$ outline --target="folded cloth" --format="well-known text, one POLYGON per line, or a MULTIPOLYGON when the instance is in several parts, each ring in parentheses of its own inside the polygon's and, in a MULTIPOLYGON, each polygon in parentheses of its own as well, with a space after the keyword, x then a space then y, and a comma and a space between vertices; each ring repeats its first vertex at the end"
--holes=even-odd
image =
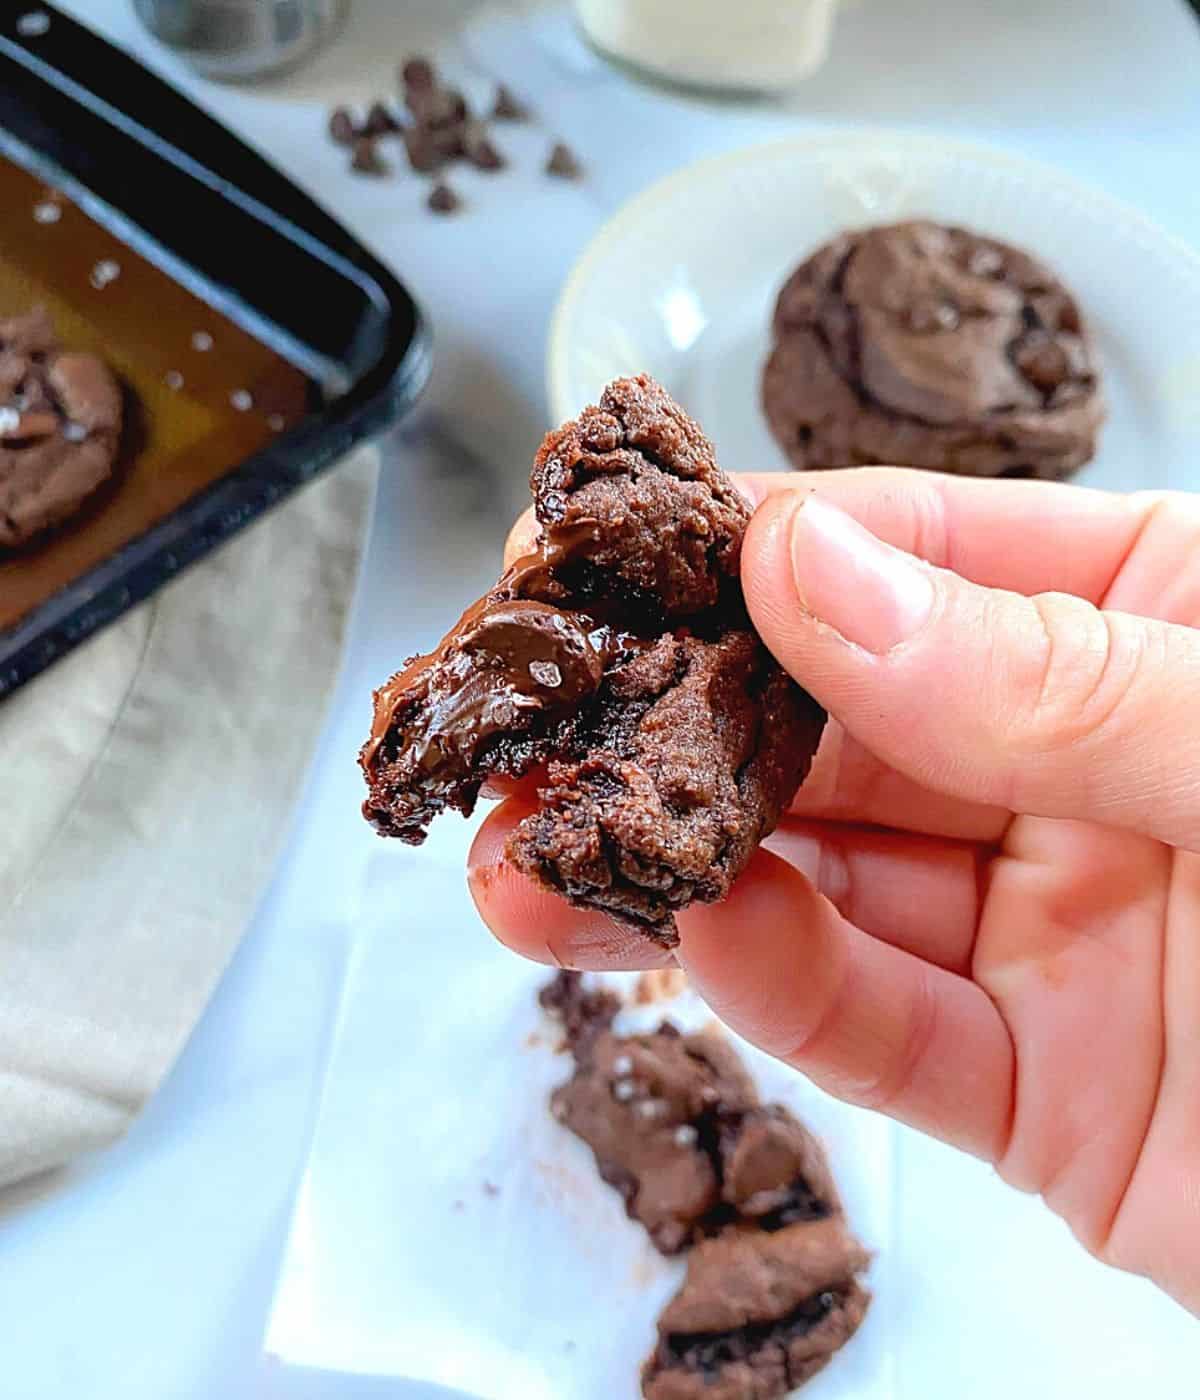
POLYGON ((161 1082, 203 1010, 262 894, 321 726, 338 668, 377 476, 377 455, 366 448, 64 659, 0 705, 0 1186, 54 1167, 118 1137, 161 1082))

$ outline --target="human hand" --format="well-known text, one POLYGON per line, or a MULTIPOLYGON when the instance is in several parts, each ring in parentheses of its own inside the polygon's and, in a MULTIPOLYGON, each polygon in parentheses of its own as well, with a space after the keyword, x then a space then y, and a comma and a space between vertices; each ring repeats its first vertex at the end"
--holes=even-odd
MULTIPOLYGON (((813 771, 784 822, 723 902, 680 913, 678 962, 727 1024, 847 1101, 880 1110, 991 1161, 1012 1185, 1042 1194, 1088 1248, 1111 1264, 1146 1275, 1200 1314, 1200 630, 1200 503, 1180 493, 1123 497, 1037 482, 983 482, 882 468, 739 480, 759 506, 744 544, 742 573, 749 610, 765 643, 832 715, 813 771)), ((596 913, 576 911, 502 863, 504 839, 530 806, 519 792, 492 811, 472 847, 469 878, 480 912, 499 938, 524 955, 575 967, 651 966, 670 957, 596 913)))

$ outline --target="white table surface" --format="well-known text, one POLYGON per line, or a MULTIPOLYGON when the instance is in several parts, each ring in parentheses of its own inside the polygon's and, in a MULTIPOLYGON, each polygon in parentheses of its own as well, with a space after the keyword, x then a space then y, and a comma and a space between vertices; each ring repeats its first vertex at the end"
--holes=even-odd
MULTIPOLYGON (((321 133, 328 103, 388 91, 396 56, 453 34, 476 7, 463 1, 354 0, 354 20, 335 48, 288 81, 256 89, 221 88, 195 81, 138 29, 127 0, 68 0, 66 7, 176 80, 326 201, 405 277, 430 313, 438 341, 435 377, 417 417, 391 440, 345 673, 288 847, 238 956, 165 1088, 123 1143, 72 1172, 51 1195, 16 1192, 0 1200, 0 1395, 6 1400, 231 1400, 250 1394, 329 1028, 372 837, 355 815, 360 783, 353 758, 365 726, 367 695, 412 639, 425 638, 494 571, 503 523, 522 495, 529 456, 545 426, 542 382, 545 321, 566 268, 601 219, 642 185, 691 158, 783 131, 835 123, 884 122, 968 135, 1048 160, 1138 205, 1170 230, 1200 246, 1200 30, 1179 0, 867 0, 843 13, 829 64, 785 110, 711 108, 642 90, 604 71, 564 72, 562 52, 468 42, 459 56, 538 98, 544 126, 509 138, 528 168, 553 132, 569 140, 589 164, 589 180, 578 188, 531 182, 521 211, 515 175, 463 181, 473 213, 443 224, 421 213, 412 182, 352 182, 321 133)), ((972 1258, 985 1261, 1017 1219, 1038 1243, 1037 1268, 1055 1269, 1074 1247, 1035 1202, 1019 1201, 979 1166, 904 1134, 898 1199, 929 1228, 929 1277, 918 1280, 925 1297, 951 1296, 964 1281, 948 1268, 960 1239, 972 1238, 972 1258)), ((1129 1309, 1158 1307, 1148 1290, 1130 1280, 1123 1296, 1129 1309)), ((936 1357, 936 1329, 915 1343, 936 1357)), ((1172 1400, 1186 1393, 1167 1386, 1153 1392, 1172 1400)))

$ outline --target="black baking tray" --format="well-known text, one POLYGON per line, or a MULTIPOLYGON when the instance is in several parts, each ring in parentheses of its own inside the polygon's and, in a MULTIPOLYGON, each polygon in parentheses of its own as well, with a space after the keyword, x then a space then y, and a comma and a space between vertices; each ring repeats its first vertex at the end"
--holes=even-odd
POLYGON ((429 340, 420 312, 403 285, 327 213, 263 158, 160 78, 51 6, 0 0, 0 153, 83 206, 92 220, 114 231, 122 243, 229 319, 278 351, 325 387, 319 404, 293 427, 229 468, 214 482, 0 632, 1 698, 343 456, 354 444, 384 428, 412 406, 428 375, 429 340))

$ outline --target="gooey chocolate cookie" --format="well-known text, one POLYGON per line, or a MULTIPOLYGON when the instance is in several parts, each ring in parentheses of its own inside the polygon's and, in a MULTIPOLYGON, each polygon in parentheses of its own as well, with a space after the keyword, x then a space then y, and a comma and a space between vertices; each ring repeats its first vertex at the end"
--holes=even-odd
POLYGON ((48 316, 41 310, 0 322, 0 548, 20 546, 74 514, 111 475, 121 434, 122 406, 120 390, 109 368, 94 355, 67 351, 59 345, 48 316))
POLYGON ((795 467, 809 469, 883 463, 982 476, 1066 477, 1091 458, 1104 414, 1095 359, 1079 308, 1059 279, 1037 260, 1004 243, 925 220, 844 233, 803 261, 783 286, 774 311, 774 345, 763 372, 762 399, 770 429, 795 467))
POLYGON ((709 440, 661 387, 643 375, 611 384, 598 404, 546 437, 534 463, 531 484, 540 535, 533 551, 513 565, 486 596, 471 606, 432 654, 415 658, 376 693, 374 724, 360 759, 370 791, 363 812, 380 833, 419 844, 432 817, 448 807, 469 815, 488 776, 518 777, 545 764, 538 809, 516 829, 507 854, 527 874, 581 906, 603 909, 670 946, 675 940, 674 912, 694 900, 720 900, 782 814, 812 763, 825 714, 778 666, 749 626, 738 580, 740 546, 749 516, 747 504, 717 465, 709 440))

